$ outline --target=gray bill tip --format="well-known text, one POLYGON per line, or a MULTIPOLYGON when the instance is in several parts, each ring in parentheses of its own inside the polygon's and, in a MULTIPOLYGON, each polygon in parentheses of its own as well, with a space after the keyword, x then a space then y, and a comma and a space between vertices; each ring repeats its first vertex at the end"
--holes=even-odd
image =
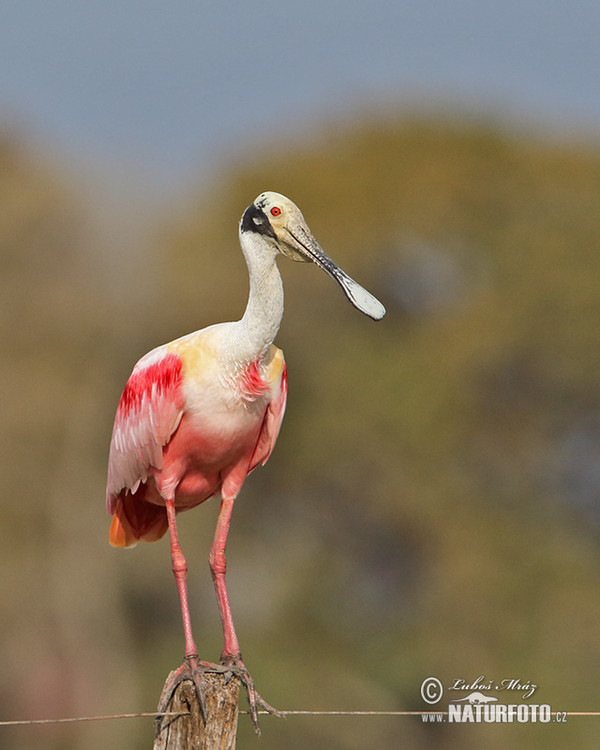
POLYGON ((380 320, 385 316, 386 310, 382 303, 353 279, 342 272, 340 275, 336 275, 336 279, 342 288, 348 299, 355 307, 369 317, 375 320, 380 320))

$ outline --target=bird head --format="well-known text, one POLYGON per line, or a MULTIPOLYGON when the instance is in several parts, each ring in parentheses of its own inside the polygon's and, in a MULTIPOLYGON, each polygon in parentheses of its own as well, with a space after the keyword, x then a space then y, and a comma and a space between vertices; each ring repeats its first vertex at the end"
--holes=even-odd
POLYGON ((377 321, 385 315, 386 309, 376 298, 350 277, 330 258, 324 252, 313 236, 300 210, 290 199, 276 192, 265 192, 260 194, 244 213, 240 225, 240 233, 251 232, 264 236, 265 240, 273 243, 278 251, 292 260, 302 262, 313 262, 332 277, 339 285, 350 302, 363 313, 377 321))

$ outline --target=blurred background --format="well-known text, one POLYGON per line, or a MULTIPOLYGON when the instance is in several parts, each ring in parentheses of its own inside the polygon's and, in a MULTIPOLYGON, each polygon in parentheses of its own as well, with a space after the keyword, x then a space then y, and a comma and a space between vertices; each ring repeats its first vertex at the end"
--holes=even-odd
MULTIPOLYGON (((465 0, 190 2, 5 0, 0 11, 0 345, 0 475, 3 492, 0 537, 0 720, 153 711, 168 672, 182 661, 183 639, 167 541, 122 552, 108 547, 104 492, 108 446, 118 397, 135 361, 153 346, 211 323, 239 318, 246 302, 247 276, 236 233, 242 210, 264 189, 281 191, 297 202, 325 250, 387 305, 389 315, 377 325, 351 308, 330 280, 313 267, 282 262, 287 308, 278 340, 287 357, 290 390, 286 418, 272 460, 249 479, 236 505, 228 547, 228 583, 244 657, 262 695, 280 709, 421 710, 420 686, 425 677, 532 681, 539 686, 531 702, 551 704, 553 710, 598 710, 600 657, 600 358, 600 101, 598 94, 600 7, 594 2, 465 0)), ((240 720, 239 748, 412 748, 597 747, 600 718, 571 717, 565 726, 427 726, 417 718, 266 717, 259 745, 245 717, 240 720)), ((0 729, 0 746, 17 750, 149 748, 154 737, 151 719, 0 729)), ((214 501, 181 517, 196 639, 203 659, 219 658, 220 626, 207 561, 218 506, 214 501)))

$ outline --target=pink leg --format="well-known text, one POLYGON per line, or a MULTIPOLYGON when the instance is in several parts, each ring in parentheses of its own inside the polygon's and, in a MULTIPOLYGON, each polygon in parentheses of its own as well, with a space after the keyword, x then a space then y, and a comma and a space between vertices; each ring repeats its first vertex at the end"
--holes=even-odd
POLYGON ((222 499, 215 534, 209 557, 209 561, 214 583, 224 631, 224 647, 221 657, 221 664, 226 665, 222 668, 236 675, 244 687, 246 692, 250 709, 250 716, 256 732, 260 735, 260 729, 258 723, 258 706, 275 715, 282 715, 258 695, 252 679, 243 663, 237 637, 235 632, 229 600, 225 582, 226 564, 225 549, 235 495, 224 492, 222 499))
POLYGON ((235 496, 222 498, 215 534, 209 557, 209 563, 214 583, 218 604, 223 626, 224 638, 224 647, 221 657, 222 662, 229 662, 234 663, 241 662, 240 648, 233 624, 233 620, 225 581, 226 565, 225 548, 235 496))
POLYGON ((185 640, 185 654, 183 664, 169 675, 166 682, 159 702, 158 713, 163 713, 167 710, 174 691, 181 681, 189 679, 194 683, 202 715, 206 718, 206 704, 202 677, 200 672, 196 646, 192 636, 191 623, 187 594, 187 565, 179 543, 176 525, 176 514, 173 500, 165 500, 170 535, 172 566, 178 589, 180 600, 185 640))
POLYGON ((192 634, 191 623, 187 593, 187 564, 179 543, 176 525, 176 514, 173 500, 166 500, 166 506, 170 535, 172 566, 178 589, 180 600, 185 641, 185 659, 197 658, 197 649, 192 634))

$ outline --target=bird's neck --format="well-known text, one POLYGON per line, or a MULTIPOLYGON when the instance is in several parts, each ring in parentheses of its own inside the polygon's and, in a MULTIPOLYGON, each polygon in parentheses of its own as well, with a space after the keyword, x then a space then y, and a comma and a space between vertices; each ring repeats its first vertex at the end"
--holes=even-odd
POLYGON ((248 268, 250 289, 248 301, 243 317, 236 324, 232 352, 238 362, 251 362, 260 357, 273 342, 278 331, 282 319, 284 298, 282 281, 276 262, 277 252, 268 241, 257 234, 246 232, 239 236, 248 268))

